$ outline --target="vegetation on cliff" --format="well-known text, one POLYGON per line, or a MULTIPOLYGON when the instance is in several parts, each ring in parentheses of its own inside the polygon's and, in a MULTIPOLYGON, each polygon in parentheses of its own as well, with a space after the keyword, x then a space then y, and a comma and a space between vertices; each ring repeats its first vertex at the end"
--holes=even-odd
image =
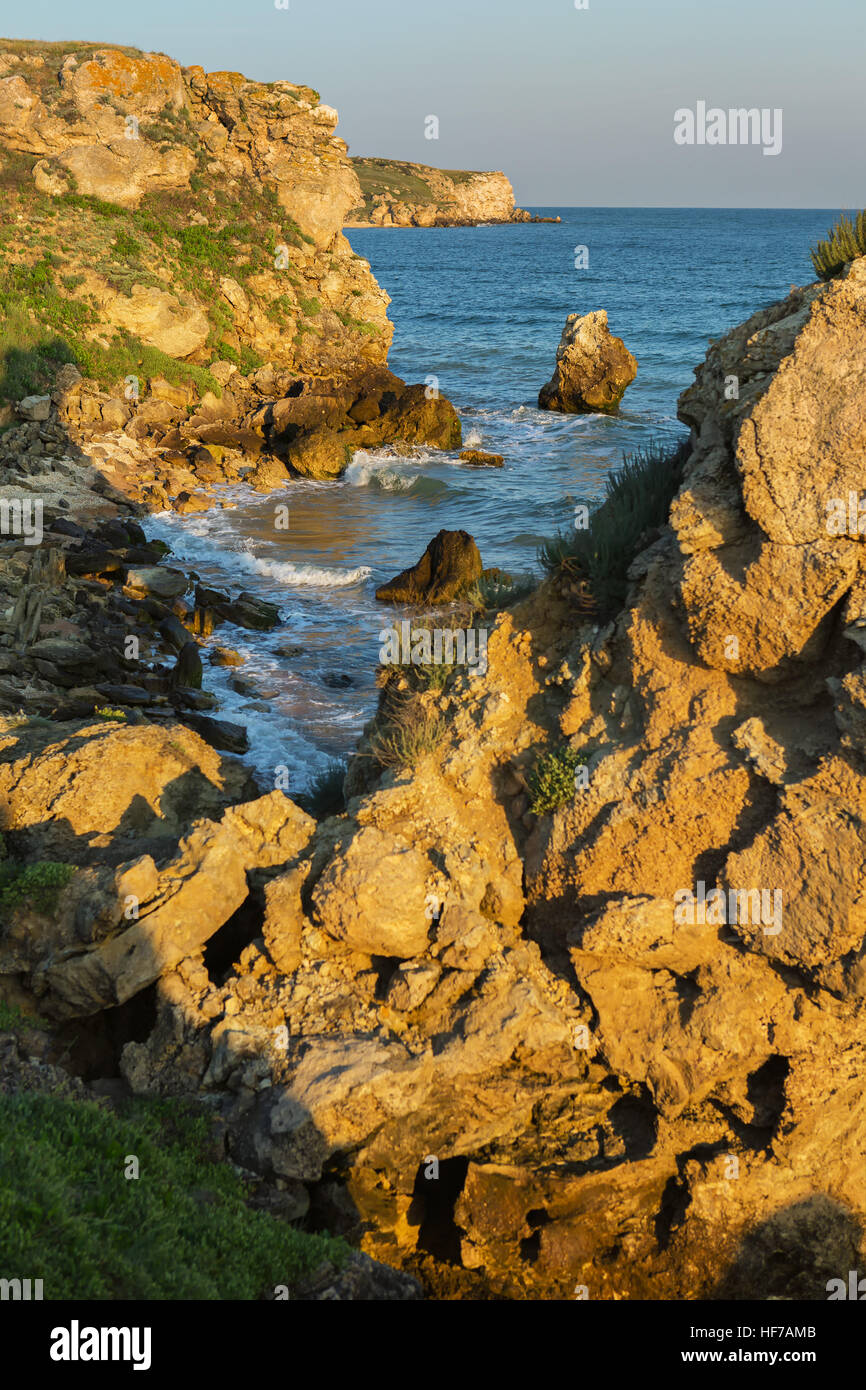
POLYGON ((866 254, 866 211, 860 211, 853 220, 846 215, 842 215, 828 233, 827 239, 819 241, 810 253, 813 266, 820 279, 826 281, 838 275, 846 264, 866 254))
POLYGON ((604 500, 591 513, 587 504, 577 506, 574 530, 556 536, 541 547, 540 560, 549 574, 565 572, 585 583, 588 595, 601 615, 609 616, 621 607, 626 595, 628 570, 634 558, 647 543, 653 530, 665 525, 671 501, 680 486, 687 446, 657 443, 625 456, 621 468, 612 472, 606 482, 604 500))
POLYGON ((391 333, 383 312, 387 300, 341 234, 343 216, 359 188, 341 142, 330 138, 337 116, 312 89, 287 83, 257 84, 231 73, 211 74, 133 49, 1 41, 0 48, 0 247, 4 256, 0 285, 0 397, 7 400, 45 389, 59 363, 74 362, 85 376, 110 389, 131 375, 192 383, 219 396, 219 386, 206 370, 213 361, 229 362, 246 374, 267 361, 300 369, 358 361, 383 363, 391 333))
POLYGON ((45 1094, 0 1095, 0 1264, 5 1278, 27 1278, 37 1270, 47 1299, 260 1299, 282 1284, 293 1290, 324 1261, 340 1266, 350 1252, 342 1241, 301 1231, 249 1206, 245 1183, 231 1166, 222 1161, 207 1120, 175 1102, 136 1099, 118 1113, 90 1100, 45 1094))

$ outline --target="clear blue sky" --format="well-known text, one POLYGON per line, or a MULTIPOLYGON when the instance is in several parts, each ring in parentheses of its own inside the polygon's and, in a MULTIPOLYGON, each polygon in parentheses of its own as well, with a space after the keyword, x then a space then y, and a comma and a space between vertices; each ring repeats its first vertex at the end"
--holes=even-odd
POLYGON ((235 69, 259 80, 287 79, 312 85, 341 113, 340 132, 354 154, 387 156, 457 168, 504 169, 523 205, 653 205, 862 207, 866 202, 863 168, 866 30, 866 0, 589 0, 589 10, 576 11, 573 0, 289 0, 289 10, 276 10, 274 0, 149 0, 140 6, 116 0, 80 0, 68 7, 53 0, 31 0, 25 7, 0 0, 0 29, 5 37, 114 42, 167 52, 184 64, 235 69), (701 101, 715 107, 783 108, 783 149, 777 157, 763 157, 760 147, 679 147, 673 142, 674 111, 701 101), (426 140, 423 123, 430 114, 440 118, 440 139, 426 140))

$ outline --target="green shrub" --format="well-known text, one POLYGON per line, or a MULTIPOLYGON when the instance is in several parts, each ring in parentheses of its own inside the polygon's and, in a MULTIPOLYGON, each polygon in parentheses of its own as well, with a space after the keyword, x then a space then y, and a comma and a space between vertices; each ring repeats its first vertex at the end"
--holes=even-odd
POLYGON ((560 748, 542 755, 530 774, 529 785, 531 799, 529 810, 539 816, 553 812, 570 802, 575 794, 575 769, 587 760, 564 743, 560 748))
POLYGON ((127 714, 123 709, 107 707, 99 707, 94 709, 94 715, 100 718, 111 721, 120 722, 127 720, 127 714))
POLYGON ((117 255, 126 259, 134 260, 140 258, 142 251, 141 244, 125 230, 119 229, 115 236, 113 246, 114 251, 117 255))
POLYGON ((49 861, 23 866, 4 860, 0 865, 0 913, 22 907, 27 907, 47 915, 54 910, 61 892, 77 871, 74 865, 49 861))
POLYGON ((318 820, 323 820, 330 816, 340 814, 345 808, 343 785, 347 769, 343 761, 331 760, 326 767, 313 778, 308 789, 296 798, 299 805, 318 820))
POLYGON ((473 607, 484 612, 495 613, 503 610, 525 598, 537 588, 538 581, 534 575, 527 573, 515 576, 500 571, 482 575, 469 590, 467 597, 473 607))
POLYGON ((95 1103, 42 1094, 0 1095, 0 1267, 5 1278, 43 1278, 45 1299, 252 1300, 268 1295, 277 1284, 296 1286, 325 1259, 339 1267, 350 1252, 342 1241, 298 1230, 246 1205, 247 1190, 230 1164, 214 1162, 208 1121, 176 1102, 133 1100, 118 1114, 95 1103), (123 1173, 131 1154, 138 1158, 140 1177, 127 1179, 123 1173))
POLYGON ((627 571, 641 547, 648 532, 666 524, 671 502, 680 484, 688 445, 682 442, 676 445, 653 443, 631 455, 625 455, 622 466, 608 476, 604 501, 591 514, 588 527, 556 536, 541 547, 538 558, 549 574, 567 573, 585 582, 594 605, 601 615, 608 616, 622 607, 627 591, 627 571))
POLYGON ((298 303, 301 311, 305 317, 310 318, 318 316, 321 312, 321 306, 319 300, 314 297, 307 297, 303 295, 298 295, 298 303))
POLYGON ((821 280, 827 281, 839 273, 846 264, 866 254, 866 211, 860 211, 853 221, 844 213, 829 231, 827 240, 820 240, 809 253, 816 273, 821 280))
POLYGON ((383 707, 384 722, 372 737, 372 755, 382 767, 413 768, 421 758, 436 749, 444 738, 446 730, 443 720, 426 707, 412 691, 390 692, 386 691, 383 707))

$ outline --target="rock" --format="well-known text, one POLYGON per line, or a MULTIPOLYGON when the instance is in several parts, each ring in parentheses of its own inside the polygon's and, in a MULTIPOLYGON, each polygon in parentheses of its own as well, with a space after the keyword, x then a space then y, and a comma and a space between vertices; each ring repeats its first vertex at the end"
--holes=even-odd
POLYGON ((209 322, 203 310, 193 305, 184 305, 177 296, 167 291, 135 284, 129 297, 120 295, 107 306, 108 322, 172 357, 184 359, 205 345, 210 329, 209 322))
POLYGON ((26 420, 35 421, 45 421, 49 419, 51 407, 51 395, 29 395, 18 402, 17 409, 19 415, 26 420))
POLYGON ((152 702, 152 695, 143 687, 131 684, 120 684, 102 683, 95 688, 112 705, 146 706, 152 702))
POLYGON ((28 728, 3 734, 4 761, 0 766, 0 795, 6 808, 4 832, 13 832, 22 853, 39 858, 65 860, 106 836, 116 845, 156 835, 178 836, 192 811, 199 815, 218 814, 229 799, 247 785, 247 774, 223 762, 207 744, 182 726, 167 728, 85 721, 81 724, 28 728))
POLYGON ((490 453, 477 449, 468 449, 461 451, 459 456, 462 461, 476 466, 495 467, 504 467, 504 459, 502 455, 490 453))
POLYGON ((171 683, 173 687, 184 687, 194 690, 201 691, 203 675, 201 657, 198 644, 193 641, 187 641, 181 649, 171 676, 171 683))
POLYGON ((556 355, 556 367, 552 380, 540 390, 538 401, 540 409, 562 411, 568 413, 609 413, 615 411, 627 387, 635 378, 638 364, 621 339, 610 335, 606 311, 599 310, 583 316, 574 313, 568 317, 556 355))
POLYGON ((30 648, 30 655, 64 667, 92 669, 97 661, 96 653, 90 646, 82 642, 70 639, 54 638, 44 638, 32 644, 30 648))
POLYGON ((352 448, 336 433, 325 429, 314 433, 302 435, 287 451, 287 461, 293 472, 300 476, 320 480, 325 480, 340 477, 345 472, 352 457, 352 448))
POLYGON ((249 750, 249 738, 245 726, 223 720, 218 720, 202 714, 186 713, 183 721, 215 749, 237 754, 243 754, 249 750))
POLYGON ((162 599, 172 599, 185 593, 191 585, 188 577, 180 570, 159 566, 131 567, 126 574, 126 588, 134 592, 148 593, 162 599))
POLYGON ((418 1007, 430 994, 438 982, 441 972, 439 967, 433 963, 420 961, 401 964, 395 972, 389 985, 387 998, 389 1006, 400 1011, 409 1011, 418 1007))
POLYGON ((284 488, 291 480, 291 476, 284 464, 280 460, 270 457, 261 459, 255 467, 246 474, 244 481, 257 492, 265 493, 280 488, 284 488))
POLYGON ((270 865, 295 856, 305 846, 315 823, 278 792, 251 803, 230 808, 219 823, 203 821, 179 843, 177 855, 160 875, 154 899, 158 905, 88 951, 65 960, 49 960, 36 972, 40 984, 50 991, 52 1009, 57 1016, 85 1016, 103 1007, 123 1003, 186 957, 195 953, 244 902, 248 892, 246 874, 250 868, 270 865))
POLYGON ((431 868, 425 856, 397 837, 388 836, 372 827, 364 827, 353 840, 345 856, 331 864, 319 880, 313 894, 314 918, 330 935, 367 954, 410 958, 421 953, 427 944, 429 923, 426 917, 426 880, 431 868))
POLYGON ((221 667, 238 667, 244 664, 245 658, 234 650, 226 647, 213 647, 209 653, 209 661, 214 665, 221 667))
POLYGON ((483 567, 479 551, 473 539, 466 531, 442 531, 438 533, 430 543, 419 561, 376 589, 376 600, 394 603, 416 604, 449 602, 461 596, 481 575, 483 567))

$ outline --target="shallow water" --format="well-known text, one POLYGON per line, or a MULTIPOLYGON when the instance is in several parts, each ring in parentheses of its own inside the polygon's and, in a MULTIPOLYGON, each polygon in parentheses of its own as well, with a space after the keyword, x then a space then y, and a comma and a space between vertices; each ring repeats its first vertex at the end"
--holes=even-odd
POLYGON ((207 685, 221 697, 220 716, 248 725, 251 762, 270 786, 277 767, 288 766, 291 790, 300 791, 330 757, 348 753, 375 706, 379 633, 396 615, 373 599, 375 586, 416 560, 439 528, 466 529, 476 538, 485 564, 517 572, 537 569, 538 541, 571 522, 575 501, 600 495, 605 476, 627 450, 684 433, 676 418, 676 400, 706 352, 708 341, 812 276, 807 249, 833 222, 836 211, 537 209, 564 217, 561 224, 447 229, 355 229, 347 235, 390 295, 395 334, 389 365, 409 382, 433 377, 461 414, 465 445, 504 454, 503 470, 462 465, 456 455, 423 450, 410 460, 385 450, 358 453, 340 483, 295 482, 286 491, 262 496, 237 488, 219 490, 229 508, 181 517, 169 512, 151 519, 146 529, 162 539, 210 585, 249 590, 278 603, 286 623, 271 634, 250 633, 220 625, 211 643, 234 647, 249 658, 237 671, 210 668, 207 685), (617 417, 556 415, 536 409, 537 390, 550 376, 566 315, 607 308, 610 326, 639 360, 638 374, 617 417), (256 686, 256 696, 235 693, 229 682, 238 676, 256 686), (575 270, 575 246, 589 250, 589 270, 575 270), (289 529, 275 528, 275 508, 289 505, 289 529))

